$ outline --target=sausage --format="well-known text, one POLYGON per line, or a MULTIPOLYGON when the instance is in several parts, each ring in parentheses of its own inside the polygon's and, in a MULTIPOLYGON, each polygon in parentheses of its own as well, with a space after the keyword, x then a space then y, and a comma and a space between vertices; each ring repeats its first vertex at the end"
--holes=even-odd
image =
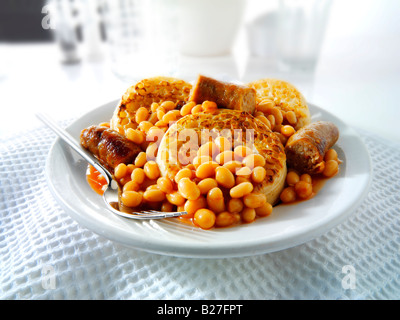
POLYGON ((99 126, 91 126, 83 130, 80 137, 81 145, 88 150, 99 159, 100 162, 112 172, 116 166, 120 163, 128 164, 133 163, 137 155, 142 151, 140 147, 125 137, 114 130, 99 126))
POLYGON ((288 139, 285 148, 288 166, 302 173, 316 174, 322 172, 325 166, 324 159, 325 153, 335 144, 339 137, 339 131, 335 124, 325 121, 320 121, 318 122, 312 123, 300 129, 288 139))
POLYGON ((223 82, 201 75, 199 75, 197 81, 193 87, 189 99, 199 104, 207 100, 215 102, 219 108, 225 108, 249 112, 251 115, 255 111, 256 105, 256 90, 249 87, 223 82))

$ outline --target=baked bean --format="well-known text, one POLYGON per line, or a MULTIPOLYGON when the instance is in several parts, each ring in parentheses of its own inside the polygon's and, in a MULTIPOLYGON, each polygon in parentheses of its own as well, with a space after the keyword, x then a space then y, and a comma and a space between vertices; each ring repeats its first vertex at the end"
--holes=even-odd
POLYGON ((149 116, 148 120, 147 121, 151 123, 153 126, 159 121, 156 111, 155 113, 151 113, 149 116))
POLYGON ((158 127, 154 126, 147 131, 146 137, 146 141, 155 142, 160 142, 164 134, 164 130, 158 127))
POLYGON ((208 156, 212 157, 219 152, 219 148, 218 147, 214 142, 210 141, 209 141, 200 146, 200 147, 197 152, 197 156, 201 157, 202 156, 208 156))
POLYGON ((186 177, 190 179, 192 178, 192 170, 191 170, 188 168, 183 168, 179 170, 177 174, 176 174, 174 179, 177 184, 181 178, 186 177))
POLYGON ((254 183, 260 183, 265 180, 266 175, 266 171, 264 167, 258 166, 254 168, 251 174, 251 178, 254 183))
POLYGON ((136 121, 139 125, 142 121, 146 121, 147 120, 149 115, 149 111, 145 107, 141 107, 136 111, 135 118, 136 121))
POLYGON ((184 205, 184 211, 188 212, 188 215, 185 215, 186 218, 193 217, 194 213, 198 210, 202 208, 206 208, 207 206, 207 202, 205 197, 203 196, 201 196, 195 200, 187 200, 184 205))
POLYGON ((122 163, 119 163, 114 170, 114 176, 116 179, 120 179, 124 177, 125 176, 127 172, 127 168, 126 164, 122 163))
POLYGON ((236 176, 242 176, 240 177, 250 178, 252 171, 249 167, 243 167, 237 170, 236 171, 236 176))
POLYGON ((163 116, 166 114, 166 110, 160 106, 157 110, 156 112, 158 120, 162 120, 163 116))
POLYGON ((220 213, 216 216, 215 226, 220 227, 227 227, 235 223, 236 222, 236 218, 234 214, 233 214, 229 212, 225 211, 220 213))
POLYGON ((145 177, 145 173, 143 169, 141 168, 136 168, 132 171, 131 176, 132 181, 134 181, 139 184, 142 184, 144 181, 145 177))
POLYGON ((268 216, 272 213, 273 209, 273 208, 271 204, 267 202, 266 201, 263 205, 257 208, 255 208, 256 214, 258 216, 263 217, 268 216))
POLYGON ((295 133, 295 129, 290 125, 286 125, 282 126, 280 130, 281 134, 282 134, 286 137, 289 137, 295 133))
POLYGON ((214 212, 208 209, 203 208, 196 211, 193 219, 194 223, 203 229, 209 229, 214 226, 216 220, 216 216, 214 212))
POLYGON ((253 154, 249 155, 243 159, 243 164, 248 167, 252 169, 255 167, 259 166, 263 167, 265 165, 266 161, 264 157, 262 155, 258 154, 253 154))
POLYGON ((160 177, 159 179, 158 177, 157 184, 158 188, 165 193, 171 193, 173 190, 173 184, 171 180, 167 177, 160 177))
POLYGON ((211 161, 204 163, 200 164, 196 170, 196 175, 198 178, 203 179, 214 176, 215 172, 215 169, 219 166, 218 163, 217 163, 213 161, 211 161))
POLYGON ((191 113, 192 108, 196 105, 196 103, 192 101, 187 103, 180 109, 180 114, 183 116, 185 116, 191 113))
POLYGON ((155 124, 155 126, 161 128, 159 129, 163 129, 163 128, 168 126, 168 122, 164 122, 163 120, 158 120, 160 121, 155 122, 154 126, 155 124))
POLYGON ((267 114, 267 118, 269 121, 271 126, 270 128, 271 130, 274 129, 276 123, 275 118, 272 114, 268 115, 267 114))
POLYGON ((240 198, 252 192, 253 191, 253 187, 252 183, 248 182, 243 182, 230 189, 230 196, 233 198, 240 198))
POLYGON ((324 157, 324 159, 326 162, 330 160, 333 160, 338 161, 338 155, 336 151, 337 150, 331 149, 329 149, 326 153, 324 157))
POLYGON ((135 207, 139 206, 142 201, 142 195, 140 192, 132 191, 124 191, 121 196, 121 200, 122 204, 128 207, 135 207))
POLYGON ((234 186, 235 184, 235 178, 232 172, 228 169, 224 167, 217 167, 215 171, 215 179, 218 183, 220 185, 226 188, 230 188, 234 186))
POLYGON ((146 159, 149 160, 155 160, 157 155, 158 149, 158 144, 154 142, 153 142, 149 144, 146 149, 146 159))
POLYGON ((236 176, 235 181, 235 185, 239 185, 240 183, 247 182, 251 182, 250 178, 248 177, 240 176, 236 176))
POLYGON ((176 107, 174 102, 172 101, 165 101, 161 103, 160 107, 165 108, 163 109, 167 111, 175 109, 175 107, 176 107))
POLYGON ((333 160, 329 160, 325 162, 325 167, 323 173, 323 175, 330 178, 337 174, 339 168, 338 163, 337 161, 333 160))
POLYGON ((165 200, 166 196, 165 193, 160 190, 155 188, 151 188, 149 191, 148 189, 143 193, 143 197, 146 201, 153 202, 160 202, 164 200, 165 200))
POLYGON ((253 150, 246 146, 240 145, 236 147, 235 146, 234 153, 238 156, 242 158, 242 159, 251 154, 253 154, 253 150))
POLYGON ((266 198, 265 194, 259 193, 253 193, 253 192, 244 196, 243 199, 244 205, 249 208, 256 208, 260 207, 266 203, 266 198))
POLYGON ((147 157, 145 152, 140 152, 136 157, 135 161, 134 163, 136 167, 143 167, 144 165, 147 161, 147 157))
POLYGON ((152 103, 150 108, 152 113, 156 113, 157 110, 159 106, 159 104, 155 102, 152 103))
POLYGON ((234 157, 234 152, 230 150, 226 150, 218 154, 215 159, 216 161, 217 162, 222 165, 228 162, 233 161, 234 157))
POLYGON ((230 213, 234 213, 236 212, 238 213, 242 211, 244 207, 244 205, 243 201, 239 198, 233 198, 228 201, 227 208, 230 213))
POLYGON ((225 210, 225 205, 224 200, 223 193, 221 189, 217 187, 216 187, 212 189, 207 193, 207 199, 206 197, 208 207, 214 212, 217 213, 221 212, 225 210))
POLYGON ((262 115, 256 116, 257 119, 261 121, 270 129, 271 129, 271 124, 269 120, 268 121, 268 117, 267 119, 263 113, 262 115))
POLYGON ((165 194, 168 201, 172 204, 177 206, 182 205, 185 203, 186 199, 177 191, 174 192, 165 194))
POLYGON ((128 164, 127 167, 127 173, 129 176, 136 167, 134 164, 128 164))
POLYGON ((215 201, 216 200, 223 199, 223 194, 222 190, 218 187, 213 187, 207 194, 207 200, 215 201))
POLYGON ((214 113, 218 108, 217 104, 215 102, 211 101, 204 101, 202 104, 202 110, 208 113, 214 113))
POLYGON ((164 200, 161 206, 161 211, 164 212, 172 212, 174 208, 174 205, 169 202, 166 200, 164 200))
POLYGON ((125 131, 125 135, 127 139, 135 143, 136 144, 142 144, 145 140, 145 136, 143 132, 139 130, 131 128, 129 128, 125 131))
POLYGON ((131 180, 127 177, 129 176, 126 176, 118 180, 119 184, 123 186, 128 182, 131 180))
POLYGON ((195 106, 191 109, 191 113, 193 114, 196 114, 204 111, 203 110, 203 109, 201 104, 199 104, 195 106))
POLYGON ((215 142, 218 147, 220 152, 229 151, 232 149, 232 144, 226 137, 220 136, 215 139, 215 142))
POLYGON ((171 121, 172 122, 176 121, 177 117, 176 113, 174 111, 176 110, 171 110, 173 111, 168 111, 163 117, 161 121, 166 124, 168 125, 171 121))
POLYGON ((265 99, 260 102, 259 103, 256 107, 256 109, 264 113, 266 113, 269 109, 274 107, 275 105, 274 101, 269 99, 265 99))
POLYGON ((192 160, 195 169, 197 169, 200 164, 207 162, 212 161, 212 158, 209 156, 195 156, 197 157, 193 158, 193 162, 192 160))
POLYGON ((312 184, 312 177, 308 174, 302 174, 300 177, 300 181, 304 181, 310 184, 312 184))
POLYGON ((291 187, 287 187, 284 189, 283 190, 280 195, 280 199, 283 203, 287 203, 294 202, 296 199, 296 193, 293 186, 289 186, 291 187))
POLYGON ((300 181, 300 178, 298 174, 294 171, 290 171, 287 173, 286 180, 286 181, 289 186, 293 186, 298 182, 300 181))
POLYGON ((123 192, 128 191, 139 191, 140 187, 140 185, 136 182, 131 180, 124 184, 123 188, 123 192))
POLYGON ((312 194, 312 186, 311 184, 304 181, 300 181, 295 184, 294 189, 297 195, 298 196, 303 199, 305 199, 311 196, 312 194))
POLYGON ((146 176, 150 179, 157 179, 160 175, 159 167, 155 161, 149 161, 147 162, 146 162, 143 169, 146 176))
POLYGON ((153 127, 153 123, 149 121, 142 121, 138 126, 139 129, 143 132, 148 132, 149 129, 153 127))
POLYGON ((249 223, 255 220, 256 216, 256 212, 254 208, 249 208, 247 207, 242 211, 241 216, 243 221, 247 223, 249 223))
POLYGON ((196 200, 200 195, 200 190, 198 187, 195 182, 186 177, 184 177, 179 180, 178 186, 178 190, 183 197, 189 200, 196 200))
POLYGON ((292 127, 294 124, 295 126, 297 122, 297 118, 295 112, 291 111, 288 111, 286 114, 286 118, 290 125, 291 123, 292 127))
POLYGON ((281 125, 283 121, 283 116, 282 112, 279 108, 273 107, 275 108, 271 108, 267 113, 269 113, 273 115, 275 119, 275 125, 281 125))
POLYGON ((157 184, 155 183, 154 185, 153 181, 154 182, 153 180, 152 183, 148 185, 146 186, 142 186, 144 190, 145 188, 146 192, 148 190, 160 190, 157 184))
POLYGON ((229 161, 225 163, 224 163, 223 167, 225 167, 230 170, 233 174, 236 174, 236 171, 240 168, 242 167, 242 163, 239 161, 232 160, 234 161, 229 161))
MULTIPOLYGON (((184 206, 185 202, 184 204, 177 206, 177 212, 182 211, 186 211, 184 210, 184 206)), ((182 216, 177 217, 180 219, 185 217, 190 219, 191 218, 186 215, 182 215, 182 216)))
POLYGON ((201 194, 207 194, 209 190, 210 190, 218 186, 218 184, 216 180, 212 178, 207 178, 202 180, 198 182, 198 187, 200 190, 201 194))

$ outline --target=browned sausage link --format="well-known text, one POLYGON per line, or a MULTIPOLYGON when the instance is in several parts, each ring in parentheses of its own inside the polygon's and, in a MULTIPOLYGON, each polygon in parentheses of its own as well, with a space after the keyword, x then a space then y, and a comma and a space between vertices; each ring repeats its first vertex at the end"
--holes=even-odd
POLYGON ((254 112, 256 105, 256 91, 252 88, 235 84, 223 82, 200 75, 192 89, 189 100, 200 104, 206 100, 215 102, 220 108, 224 108, 245 111, 252 114, 254 112))
POLYGON ((325 121, 320 121, 318 122, 312 123, 302 128, 290 137, 286 144, 285 150, 287 158, 287 162, 288 166, 302 173, 316 174, 322 172, 324 168, 324 154, 335 144, 339 137, 339 130, 333 123, 325 121))
POLYGON ((82 130, 80 139, 81 143, 82 146, 87 149, 94 155, 98 158, 98 144, 100 143, 103 132, 108 128, 104 127, 100 127, 92 126, 88 128, 83 130, 82 130))
POLYGON ((108 128, 97 126, 92 126, 85 129, 81 132, 81 145, 97 157, 101 163, 107 167, 111 172, 120 163, 130 164, 134 161, 138 153, 142 151, 140 147, 117 132, 108 128))

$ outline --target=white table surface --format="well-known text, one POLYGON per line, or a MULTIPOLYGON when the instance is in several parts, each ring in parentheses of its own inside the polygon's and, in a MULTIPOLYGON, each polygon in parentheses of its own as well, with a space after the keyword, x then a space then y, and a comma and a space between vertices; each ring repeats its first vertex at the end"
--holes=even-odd
MULTIPOLYGON (((398 166, 393 155, 397 155, 400 138, 398 91, 400 83, 400 19, 400 1, 334 1, 332 13, 318 66, 313 74, 284 73, 278 70, 271 61, 250 56, 243 46, 245 41, 241 34, 232 56, 202 59, 188 57, 181 76, 190 77, 203 72, 212 75, 222 75, 245 82, 266 77, 277 77, 290 81, 300 89, 308 100, 336 115, 353 127, 369 133, 363 136, 370 150, 376 150, 373 164, 378 173, 374 178, 375 194, 371 194, 355 216, 340 229, 336 229, 307 245, 251 259, 217 260, 199 264, 211 270, 219 270, 224 282, 229 280, 225 274, 226 266, 234 266, 235 275, 245 278, 242 282, 256 288, 259 274, 241 273, 263 263, 269 271, 283 270, 279 276, 265 279, 265 289, 250 290, 243 293, 241 285, 233 294, 224 291, 212 292, 208 285, 216 279, 211 278, 204 283, 194 276, 196 291, 181 271, 174 280, 168 275, 174 263, 184 266, 189 265, 196 271, 196 261, 158 256, 122 248, 72 224, 67 216, 48 206, 55 201, 41 207, 36 201, 30 208, 29 199, 42 199, 42 195, 32 196, 24 202, 22 197, 16 198, 22 209, 17 213, 13 204, 1 203, 4 214, 4 226, 10 225, 12 214, 19 218, 14 222, 22 224, 22 215, 29 214, 39 220, 29 220, 29 227, 12 226, 18 231, 7 245, 7 233, 1 237, 4 262, 2 278, 4 282, 2 296, 6 298, 130 298, 193 298, 197 299, 212 298, 339 298, 399 298, 399 254, 391 245, 399 242, 398 231, 398 166), (56 236, 46 239, 46 230, 39 229, 40 237, 49 242, 39 254, 40 259, 18 247, 20 243, 37 237, 35 221, 47 227, 47 218, 56 236), (102 278, 107 291, 99 292, 87 286, 81 292, 78 280, 87 278, 85 272, 98 268, 105 270, 109 268, 112 264, 111 277, 102 278), (40 268, 47 260, 59 268, 58 291, 43 291, 40 282, 40 268), (355 292, 340 288, 341 266, 351 263, 356 266, 359 278, 355 292), (108 291, 121 273, 128 274, 131 282, 120 283, 122 295, 116 294, 114 289, 108 291), (69 243, 74 243, 75 255, 61 259, 61 247, 68 247, 69 243), (163 291, 152 292, 158 285, 146 284, 145 278, 151 278, 154 283, 169 283, 163 291), (323 283, 328 280, 328 289, 319 292, 312 282, 323 283), (127 270, 114 267, 114 259, 127 266, 127 270), (19 261, 28 263, 31 271, 19 268, 19 261), (290 273, 297 270, 303 273, 295 280, 290 273), (24 281, 35 280, 35 286, 25 287, 24 281), (379 146, 376 137, 384 137, 384 143, 379 146), (193 61, 203 65, 204 69, 198 70, 193 61), (138 278, 130 271, 131 266, 138 272, 138 278), (278 293, 266 289, 271 288, 282 288, 278 293), (361 224, 370 219, 368 229, 361 224), (387 199, 382 188, 391 192, 387 199), (385 260, 374 261, 375 257, 383 256, 385 260), (70 237, 62 230, 66 224, 70 237), (171 282, 176 281, 178 290, 171 286, 171 282), (129 288, 133 288, 136 294, 128 294, 129 288), (303 292, 301 288, 306 285, 309 291, 303 292), (16 252, 3 251, 10 247, 16 252), (93 258, 99 265, 91 264, 93 258), (149 270, 143 266, 154 265, 149 270), (67 292, 60 290, 64 284, 67 292), (85 254, 80 254, 81 245, 85 254)), ((130 84, 115 77, 106 61, 92 63, 83 58, 82 63, 74 65, 60 65, 58 48, 52 44, 0 44, 0 146, 15 153, 5 139, 10 137, 22 145, 29 143, 29 135, 19 138, 19 133, 44 126, 33 116, 37 112, 45 112, 58 121, 72 120, 100 105, 119 98, 130 84)), ((43 167, 44 155, 38 159, 32 159, 32 167, 43 167)), ((44 181, 30 183, 32 191, 37 184, 47 197, 44 181)), ((255 15, 254 7, 262 2, 253 0, 248 20, 255 15)), ((14 199, 4 188, 1 197, 14 199)), ((35 132, 35 140, 40 141, 37 134, 44 131, 40 129, 35 132)), ((38 240, 31 245, 39 245, 38 240)))

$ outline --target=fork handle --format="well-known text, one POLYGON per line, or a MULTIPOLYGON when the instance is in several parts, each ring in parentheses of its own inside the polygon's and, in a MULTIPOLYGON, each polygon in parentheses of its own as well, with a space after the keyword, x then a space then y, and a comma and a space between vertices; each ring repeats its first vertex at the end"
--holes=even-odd
POLYGON ((40 120, 56 133, 61 139, 65 142, 75 151, 81 156, 90 164, 98 170, 106 179, 108 184, 111 184, 112 180, 112 174, 102 165, 99 162, 91 153, 86 150, 79 144, 77 142, 66 130, 62 128, 53 120, 47 115, 41 113, 37 113, 36 116, 40 120))

